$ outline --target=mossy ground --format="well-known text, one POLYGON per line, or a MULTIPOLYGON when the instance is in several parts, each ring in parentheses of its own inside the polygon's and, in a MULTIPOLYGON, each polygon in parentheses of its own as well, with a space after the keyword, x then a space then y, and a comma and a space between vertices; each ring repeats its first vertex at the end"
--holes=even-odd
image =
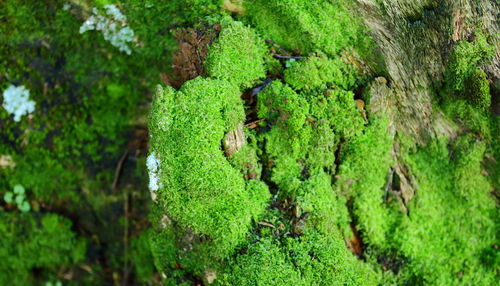
POLYGON ((390 132, 390 121, 381 114, 370 114, 362 103, 370 99, 364 88, 376 75, 353 58, 370 63, 375 53, 367 32, 347 1, 232 1, 200 0, 155 2, 149 1, 24 1, 8 1, 0 7, 1 56, 0 83, 2 90, 11 84, 27 86, 37 110, 17 123, 0 107, 0 195, 23 184, 32 210, 24 214, 13 203, 0 203, 0 257, 0 284, 21 285, 61 281, 66 285, 104 285, 133 283, 143 285, 191 285, 199 283, 222 285, 494 285, 498 271, 498 210, 494 190, 498 188, 498 118, 490 113, 491 89, 482 65, 492 57, 492 40, 478 32, 468 40, 459 41, 452 50, 442 86, 436 92, 436 107, 457 125, 457 137, 433 139, 426 146, 417 146, 412 140, 390 132), (191 26, 200 38, 207 24, 217 33, 209 44, 200 76, 186 82, 177 90, 162 83, 160 74, 171 74, 172 54, 176 50, 175 31, 191 26), (130 56, 120 52, 95 31, 81 34, 77 31, 93 7, 116 3, 136 35, 130 56), (145 159, 147 148, 159 158, 160 189, 148 193, 145 159), (393 169, 403 162, 417 191, 408 200, 393 169), (223 143, 228 133, 242 131, 242 146, 229 156, 223 143), (148 127, 145 118, 150 108, 148 127), (231 6, 232 13, 222 10, 231 6))

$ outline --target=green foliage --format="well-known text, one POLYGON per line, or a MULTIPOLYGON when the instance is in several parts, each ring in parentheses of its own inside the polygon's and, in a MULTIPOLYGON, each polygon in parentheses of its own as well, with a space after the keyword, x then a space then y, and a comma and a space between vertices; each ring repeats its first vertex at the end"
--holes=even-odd
POLYGON ((224 18, 221 25, 221 31, 218 38, 214 44, 210 47, 204 64, 208 74, 212 77, 227 80, 242 88, 249 88, 260 78, 264 78, 266 74, 265 72, 264 59, 267 50, 263 42, 251 28, 245 26, 243 23, 224 18))
POLYGON ((323 56, 321 57, 310 57, 303 61, 296 62, 286 69, 284 73, 285 81, 296 90, 314 90, 318 89, 323 90, 333 84, 343 89, 348 90, 352 88, 356 81, 356 72, 353 66, 345 64, 340 58, 329 59, 323 56))
POLYGON ((28 212, 31 208, 31 207, 28 201, 25 201, 25 190, 23 186, 21 185, 15 185, 14 188, 13 192, 6 192, 4 196, 4 199, 6 203, 11 203, 15 202, 18 208, 21 212, 28 212))
POLYGON ((84 258, 86 249, 85 241, 76 238, 76 236, 71 230, 71 222, 67 219, 55 214, 46 214, 42 215, 31 213, 26 214, 14 213, 7 213, 2 211, 0 214, 0 231, 2 234, 0 238, 0 255, 2 258, 0 262, 0 284, 5 285, 28 285, 33 283, 37 277, 33 276, 32 269, 40 269, 40 273, 57 273, 58 267, 65 266, 69 266, 80 261, 84 258))
POLYGON ((348 7, 349 3, 342 1, 329 1, 325 0, 317 1, 287 0, 283 1, 273 0, 269 1, 259 0, 244 1, 247 19, 265 39, 270 39, 287 49, 296 51, 305 54, 320 50, 331 56, 338 54, 340 50, 350 46, 355 46, 361 50, 368 45, 365 41, 364 29, 359 19, 353 18, 351 12, 348 7))
POLYGON ((234 129, 244 118, 243 105, 236 86, 227 81, 200 77, 184 84, 178 92, 168 88, 158 91, 151 111, 150 128, 152 136, 152 150, 158 154, 160 162, 160 182, 165 186, 158 191, 159 205, 167 211, 167 215, 172 216, 182 228, 189 229, 196 235, 210 237, 211 257, 225 258, 244 237, 250 225, 251 219, 263 211, 268 195, 267 190, 263 188, 246 189, 242 174, 230 165, 220 148, 225 132, 234 129))

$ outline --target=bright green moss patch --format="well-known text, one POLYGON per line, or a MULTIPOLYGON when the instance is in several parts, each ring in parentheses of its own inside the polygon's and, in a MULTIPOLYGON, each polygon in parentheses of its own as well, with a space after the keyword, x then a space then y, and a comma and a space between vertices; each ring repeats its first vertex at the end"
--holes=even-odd
POLYGON ((351 89, 354 85, 356 81, 356 72, 354 67, 346 64, 339 58, 329 59, 323 56, 321 57, 310 57, 305 60, 293 63, 290 68, 286 69, 284 73, 285 81, 295 89, 300 90, 323 90, 330 87, 333 84, 345 90, 351 89))
POLYGON ((220 284, 225 285, 259 285, 263 283, 269 285, 377 285, 376 275, 368 268, 354 258, 346 249, 343 240, 313 233, 296 238, 289 238, 282 241, 268 237, 261 238, 258 242, 251 244, 246 251, 231 263, 230 271, 226 273, 220 284))
POLYGON ((487 109, 491 104, 491 97, 489 87, 489 83, 486 74, 480 69, 480 65, 491 59, 495 52, 494 46, 489 44, 485 36, 478 32, 472 42, 463 40, 457 43, 452 52, 445 76, 445 81, 449 92, 460 99, 464 99, 480 110, 487 109))
POLYGON ((487 60, 494 55, 494 47, 489 44, 485 36, 480 33, 478 33, 472 42, 470 42, 463 40, 457 43, 453 50, 447 72, 447 79, 446 83, 455 91, 464 91, 464 87, 466 80, 475 74, 477 66, 487 60))
POLYGON ((331 56, 338 54, 341 49, 354 45, 358 48, 365 46, 363 42, 365 38, 362 25, 358 19, 352 17, 352 13, 347 9, 348 5, 341 1, 331 1, 273 0, 244 1, 247 17, 249 21, 264 38, 275 42, 287 49, 304 54, 320 50, 331 56))
POLYGON ((165 209, 167 215, 172 217, 182 228, 189 229, 197 236, 206 236, 211 240, 213 248, 211 255, 218 257, 226 257, 236 245, 244 238, 252 218, 258 215, 263 209, 268 196, 265 189, 246 189, 242 173, 231 166, 221 149, 221 142, 226 131, 233 130, 244 118, 243 107, 237 87, 231 83, 223 80, 200 78, 187 82, 177 93, 170 88, 158 91, 151 113, 150 127, 152 136, 152 150, 157 153, 160 161, 160 181, 163 186, 158 192, 158 205, 165 209))
POLYGON ((247 27, 242 23, 225 18, 222 22, 221 27, 221 31, 217 40, 209 49, 208 55, 204 64, 208 74, 213 77, 226 80, 231 82, 242 88, 249 88, 260 78, 265 78, 265 73, 264 58, 267 52, 264 42, 251 28, 247 27))
POLYGON ((40 270, 40 275, 54 275, 61 266, 70 266, 75 263, 80 262, 85 256, 85 241, 78 239, 71 229, 71 222, 67 219, 55 214, 49 214, 39 215, 32 213, 21 214, 17 213, 7 213, 2 211, 0 214, 0 231, 2 234, 0 237, 0 255, 2 258, 0 262, 0 283, 3 285, 28 285, 34 283, 40 277, 35 277, 32 272, 35 268, 40 270))
POLYGON ((371 244, 383 247, 385 243, 385 237, 389 222, 388 216, 389 214, 384 201, 385 192, 384 188, 387 184, 387 180, 392 164, 391 151, 393 142, 387 128, 387 121, 380 119, 372 119, 372 123, 367 127, 362 135, 358 136, 347 142, 341 153, 342 163, 339 168, 339 180, 337 185, 342 194, 347 192, 346 196, 353 198, 353 212, 356 216, 358 221, 358 227, 362 231, 364 236, 371 244))
POLYGON ((400 251, 410 259, 409 272, 417 273, 429 284, 448 285, 460 283, 467 284, 494 285, 496 271, 491 264, 483 264, 483 253, 489 251, 496 240, 495 219, 497 213, 494 201, 489 194, 491 187, 486 179, 481 173, 481 162, 486 145, 469 136, 465 136, 452 144, 450 150, 446 146, 446 142, 442 141, 417 152, 409 157, 413 172, 418 181, 419 191, 415 199, 410 202, 409 216, 404 216, 395 234, 395 245, 400 245, 400 251))

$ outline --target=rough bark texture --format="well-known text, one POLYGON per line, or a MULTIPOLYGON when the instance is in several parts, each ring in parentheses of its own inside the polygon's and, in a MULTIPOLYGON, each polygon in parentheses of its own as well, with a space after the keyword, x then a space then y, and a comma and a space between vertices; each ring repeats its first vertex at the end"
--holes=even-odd
MULTIPOLYGON (((423 143, 430 138, 440 134, 449 136, 451 131, 447 123, 442 121, 441 117, 435 113, 431 104, 433 89, 442 80, 448 58, 453 44, 459 40, 470 37, 474 29, 480 26, 490 35, 498 35, 498 21, 499 5, 497 1, 445 0, 422 0, 416 1, 394 0, 358 0, 360 12, 383 57, 383 63, 388 74, 389 81, 386 89, 383 82, 378 81, 372 91, 372 113, 382 109, 391 117, 395 130, 404 134, 414 137, 419 143, 423 143)), ((485 69, 494 80, 494 89, 498 89, 500 64, 500 57, 497 51, 496 57, 485 69)))
MULTIPOLYGON (((475 29, 480 28, 490 35, 498 35, 499 5, 497 1, 450 0, 420 0, 416 1, 396 0, 359 0, 358 3, 362 17, 378 47, 383 59, 383 65, 387 74, 387 79, 380 77, 369 86, 370 98, 369 112, 386 114, 389 118, 391 131, 394 136, 397 134, 413 138, 417 144, 424 144, 437 137, 455 138, 457 132, 456 127, 443 116, 432 104, 434 94, 441 85, 452 48, 457 41, 471 38, 475 29)), ((396 140, 393 150, 393 155, 396 159, 395 171, 400 180, 400 195, 405 205, 413 198, 417 188, 416 183, 399 152, 399 144, 396 140)), ((496 57, 483 68, 493 80, 493 98, 499 89, 500 56, 497 48, 496 57)))

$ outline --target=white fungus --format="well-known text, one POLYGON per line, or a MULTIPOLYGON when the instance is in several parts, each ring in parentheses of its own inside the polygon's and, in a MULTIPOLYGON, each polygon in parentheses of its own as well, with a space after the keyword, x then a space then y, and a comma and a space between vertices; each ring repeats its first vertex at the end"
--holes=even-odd
POLYGON ((152 152, 147 158, 147 160, 146 165, 149 172, 149 188, 151 191, 151 195, 153 200, 157 199, 156 198, 156 194, 155 191, 156 191, 163 186, 162 185, 159 181, 159 171, 160 173, 159 165, 160 163, 156 156, 155 152, 152 152))
POLYGON ((126 16, 122 14, 120 10, 114 5, 110 4, 105 6, 105 15, 101 14, 97 8, 93 8, 92 14, 82 25, 79 31, 81 34, 91 30, 97 30, 102 32, 105 39, 120 50, 130 55, 132 51, 128 45, 128 43, 132 42, 134 38, 134 31, 126 25, 126 16))
POLYGON ((14 116, 14 121, 19 122, 21 117, 34 111, 35 109, 35 101, 29 99, 30 91, 23 86, 18 86, 10 85, 3 93, 3 106, 10 114, 14 116))

